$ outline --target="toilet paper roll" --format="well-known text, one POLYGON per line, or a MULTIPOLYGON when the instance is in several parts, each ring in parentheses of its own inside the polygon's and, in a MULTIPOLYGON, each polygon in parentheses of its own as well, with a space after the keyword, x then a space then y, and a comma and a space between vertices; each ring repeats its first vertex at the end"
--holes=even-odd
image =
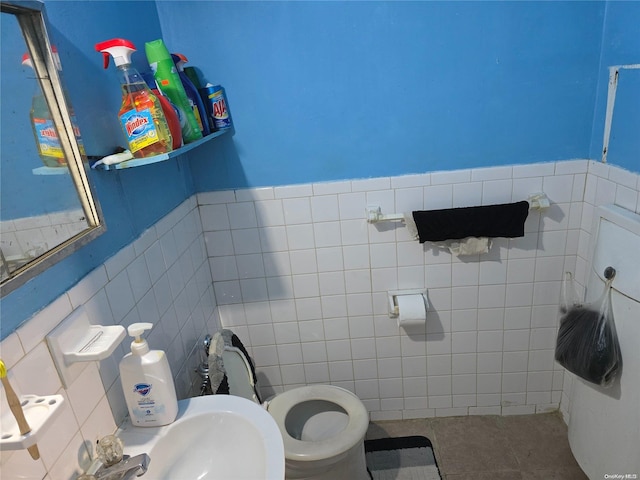
POLYGON ((400 295, 396 297, 398 308, 398 313, 397 322, 399 327, 413 327, 423 325, 425 325, 427 316, 425 300, 422 294, 414 294, 412 295, 400 295))

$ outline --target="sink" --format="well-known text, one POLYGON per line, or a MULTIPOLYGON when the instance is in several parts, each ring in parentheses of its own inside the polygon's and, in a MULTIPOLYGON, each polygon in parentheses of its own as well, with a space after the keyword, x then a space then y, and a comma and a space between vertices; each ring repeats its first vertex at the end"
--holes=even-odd
POLYGON ((276 422, 267 411, 258 404, 244 398, 231 395, 212 395, 185 399, 178 402, 179 410, 177 418, 172 424, 162 427, 135 427, 127 420, 115 434, 124 442, 124 453, 132 456, 146 452, 151 460, 146 474, 142 478, 146 480, 161 480, 192 479, 196 480, 267 479, 284 479, 285 463, 282 437, 276 422))

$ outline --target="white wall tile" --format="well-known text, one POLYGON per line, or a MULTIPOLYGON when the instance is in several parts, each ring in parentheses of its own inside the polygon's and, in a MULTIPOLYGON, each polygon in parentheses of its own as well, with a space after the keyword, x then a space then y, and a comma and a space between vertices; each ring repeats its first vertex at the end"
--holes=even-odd
POLYGON ((538 163, 527 165, 514 165, 512 168, 512 173, 514 178, 534 177, 544 175, 554 175, 555 167, 555 163, 550 162, 548 163, 538 163))
MULTIPOLYGON (((342 249, 345 270, 351 270, 368 268, 371 266, 370 257, 370 246, 365 244, 366 245, 354 245, 344 246, 342 249)), ((374 245, 371 245, 371 250, 373 250, 374 245)))
POLYGON ((204 205, 199 208, 203 231, 210 231, 225 230, 230 228, 230 224, 226 206, 225 204, 217 204, 213 205, 204 205))
POLYGON ((237 203, 233 203, 227 204, 228 217, 231 230, 232 229, 238 229, 253 228, 258 226, 255 208, 253 202, 239 202, 237 203))
POLYGON ((453 310, 451 313, 451 328, 453 332, 466 331, 474 331, 478 329, 478 309, 469 309, 467 310, 453 310))
POLYGON ((268 200, 274 198, 274 189, 271 187, 262 187, 260 188, 254 188, 237 190, 235 191, 236 197, 236 201, 241 202, 245 202, 255 200, 268 200))
POLYGON ((299 322, 302 322, 307 320, 322 319, 322 312, 320 299, 317 295, 313 297, 305 298, 296 298, 295 302, 296 306, 296 315, 299 322))
POLYGON ((275 198, 284 198, 307 197, 313 195, 313 189, 311 184, 301 184, 299 185, 292 185, 275 187, 274 192, 275 198))
POLYGON ((292 274, 314 273, 318 271, 317 259, 315 250, 311 249, 306 250, 294 250, 290 252, 290 258, 292 274))
POLYGON ((487 205, 508 203, 511 201, 512 189, 512 179, 507 179, 505 180, 495 180, 483 181, 482 205, 487 205))
MULTIPOLYGON (((261 243, 258 228, 246 229, 233 230, 231 231, 232 239, 232 245, 234 253, 238 255, 242 254, 259 253, 261 252, 261 243)), ((225 254, 229 254, 225 248, 225 254)))
POLYGON ((112 280, 105 286, 105 289, 114 319, 119 323, 135 305, 135 300, 126 270, 123 270, 112 280))
POLYGON ((301 250, 309 248, 314 248, 315 246, 313 227, 309 222, 304 224, 294 225, 287 225, 286 229, 287 233, 287 240, 290 250, 301 250))
POLYGON ((342 237, 342 245, 348 245, 364 244, 368 243, 368 231, 366 222, 363 220, 344 220, 340 222, 342 237))
POLYGON ((426 210, 453 208, 453 189, 451 184, 439 185, 434 184, 431 186, 424 187, 424 206, 426 210))
POLYGON ((287 229, 283 226, 275 226, 273 227, 265 227, 259 229, 259 233, 261 248, 263 252, 275 252, 286 251, 288 250, 287 229))
POLYGON ((456 287, 461 286, 478 285, 479 281, 479 263, 468 262, 470 263, 457 263, 452 265, 452 286, 456 287))
POLYGON ((315 246, 318 248, 334 246, 340 246, 342 242, 341 239, 341 231, 339 222, 323 222, 319 223, 314 223, 313 228, 314 234, 315 246))
MULTIPOLYGON (((502 372, 502 352, 481 352, 477 354, 477 373, 479 374, 498 373, 502 372)), ((479 391, 478 393, 484 393, 479 391)))
POLYGON ((557 175, 555 176, 545 176, 543 182, 543 190, 551 202, 556 203, 563 203, 571 201, 572 194, 572 190, 567 188, 567 185, 573 185, 573 175, 557 175))
POLYGON ((101 266, 91 272, 67 292, 73 308, 81 305, 90 299, 97 291, 105 286, 108 280, 105 267, 101 266))
POLYGON ((452 184, 456 183, 469 182, 471 179, 471 170, 456 170, 452 171, 440 171, 431 173, 431 185, 452 184))
POLYGON ((529 330, 505 330, 504 333, 503 347, 503 351, 507 352, 512 351, 523 351, 529 349, 529 337, 530 333, 529 330))
POLYGON ((348 270, 344 272, 345 282, 345 290, 347 294, 364 293, 371 292, 371 275, 369 269, 363 269, 359 270, 348 270))
MULTIPOLYGON (((129 323, 146 319, 161 323, 151 339, 159 344, 172 341, 166 352, 177 372, 183 371, 200 331, 220 323, 232 327, 264 362, 259 369, 270 391, 307 383, 332 383, 348 386, 364 400, 375 416, 400 418, 421 413, 433 415, 474 414, 493 408, 506 415, 556 407, 570 386, 553 360, 560 277, 565 268, 575 269, 576 276, 584 276, 593 205, 615 202, 631 210, 639 208, 639 175, 597 162, 581 160, 362 180, 203 193, 189 199, 104 264, 1 344, 17 389, 41 390, 45 395, 60 390, 60 383, 42 337, 77 306, 84 304, 99 321, 129 323), (546 213, 531 212, 525 224, 525 238, 496 240, 489 255, 464 264, 447 252, 410 240, 401 224, 385 228, 367 224, 363 216, 366 203, 376 201, 386 210, 448 208, 459 204, 516 201, 543 189, 555 203, 546 213), (431 302, 425 339, 408 337, 387 315, 386 290, 426 287, 431 302), (312 344, 305 357, 301 339, 312 344), (218 266, 235 264, 237 274, 218 266), (110 304, 122 299, 113 316, 110 304), (51 372, 42 383, 41 371, 51 372)), ((111 386, 105 397, 87 402, 103 413, 108 399, 113 416, 102 424, 77 406, 86 423, 72 422, 63 442, 41 467, 51 477, 70 472, 60 463, 75 438, 90 437, 111 428, 126 412, 113 360, 80 382, 86 386, 100 376, 111 386)), ((10 472, 12 463, 3 461, 3 473, 10 472)))
POLYGON ((634 212, 636 211, 638 204, 638 192, 634 189, 633 189, 618 185, 616 189, 615 200, 615 204, 622 207, 634 212))
POLYGON ((477 331, 470 331, 468 332, 452 332, 451 337, 452 346, 451 349, 452 353, 468 353, 477 351, 477 331))
POLYGON ((358 193, 349 193, 338 195, 339 210, 340 220, 360 219, 364 219, 366 204, 366 197, 365 193, 362 192, 358 193))
POLYGON ((94 410, 105 395, 105 391, 95 362, 89 362, 86 367, 80 375, 66 390, 69 401, 77 421, 78 425, 82 425, 88 419, 90 414, 94 410))
POLYGON ((264 200, 255 202, 255 213, 258 226, 263 227, 283 225, 285 224, 284 217, 284 213, 282 204, 282 200, 264 200))
POLYGON ((67 295, 62 295, 35 315, 32 320, 19 327, 16 332, 20 340, 22 347, 25 352, 29 352, 44 340, 45 336, 69 315, 73 310, 72 306, 67 295))
POLYGON ((342 193, 346 193, 351 191, 351 181, 337 181, 335 182, 330 182, 314 183, 312 187, 313 187, 313 195, 325 195, 342 193))

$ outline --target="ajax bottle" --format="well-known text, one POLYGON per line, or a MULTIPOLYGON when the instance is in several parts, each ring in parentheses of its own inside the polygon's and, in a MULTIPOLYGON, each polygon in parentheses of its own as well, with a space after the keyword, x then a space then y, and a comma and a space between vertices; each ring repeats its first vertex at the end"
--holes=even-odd
MULTIPOLYGON (((39 155, 44 165, 48 167, 66 167, 67 162, 63 152, 55 125, 46 100, 39 85, 36 85, 36 91, 32 99, 32 103, 30 113, 30 121, 39 155)), ((85 155, 84 147, 81 139, 79 130, 73 109, 70 103, 67 99, 74 132, 81 155, 85 155)), ((25 53, 22 58, 22 65, 34 68, 29 53, 25 53)), ((52 47, 53 58, 57 69, 61 71, 61 68, 56 48, 52 47)))
POLYGON ((172 150, 172 140, 170 130, 160 102, 148 87, 143 78, 131 64, 131 54, 136 50, 132 42, 122 39, 112 39, 95 45, 96 50, 103 53, 104 59, 104 69, 108 67, 109 55, 113 56, 120 78, 122 89, 122 104, 118 114, 123 131, 132 155, 136 158, 141 158, 169 152, 172 150))
POLYGON ((144 331, 149 330, 154 326, 150 323, 133 323, 128 328, 128 334, 136 339, 131 343, 131 352, 123 357, 119 366, 122 385, 132 425, 144 427, 153 427, 167 425, 174 421, 178 412, 177 398, 173 378, 165 352, 160 350, 150 350, 147 341, 141 338, 144 331))

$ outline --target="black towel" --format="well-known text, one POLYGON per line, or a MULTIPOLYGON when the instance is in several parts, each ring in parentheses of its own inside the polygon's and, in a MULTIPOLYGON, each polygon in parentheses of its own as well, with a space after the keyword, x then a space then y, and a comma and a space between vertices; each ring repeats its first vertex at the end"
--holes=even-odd
POLYGON ((515 203, 424 211, 413 211, 413 217, 418 231, 420 244, 426 241, 440 241, 452 239, 460 239, 468 237, 504 237, 511 238, 524 236, 524 224, 528 215, 529 204, 526 200, 515 203))

